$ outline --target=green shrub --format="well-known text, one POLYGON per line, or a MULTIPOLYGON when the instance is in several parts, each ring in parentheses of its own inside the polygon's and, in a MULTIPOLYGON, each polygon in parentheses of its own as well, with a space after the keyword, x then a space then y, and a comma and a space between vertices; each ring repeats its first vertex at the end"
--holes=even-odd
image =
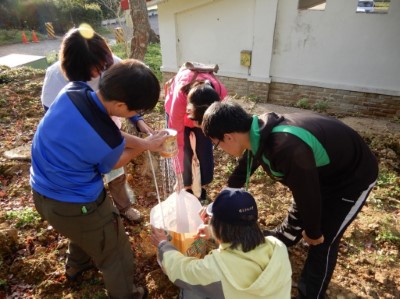
POLYGON ((46 59, 49 66, 58 61, 58 52, 54 51, 51 52, 46 55, 46 59))
POLYGON ((51 2, 47 3, 45 0, 40 0, 35 2, 29 1, 22 2, 17 11, 20 22, 19 27, 25 30, 36 30, 41 32, 45 32, 45 24, 47 21, 47 19, 53 18, 56 13, 55 5, 51 2))
POLYGON ((17 81, 21 82, 24 80, 26 80, 39 75, 43 75, 45 74, 45 70, 39 69, 34 69, 30 67, 10 68, 6 66, 0 66, 0 84, 5 84, 13 81, 17 81))
POLYGON ((254 95, 251 95, 247 96, 247 99, 251 101, 256 103, 260 100, 259 96, 254 95))
POLYGON ((313 104, 312 106, 312 110, 320 112, 325 112, 329 108, 329 104, 328 103, 325 99, 324 101, 319 101, 313 104))
POLYGON ((0 29, 0 45, 4 45, 16 43, 18 39, 18 43, 19 42, 22 40, 18 38, 18 35, 21 36, 21 34, 19 30, 13 29, 8 30, 2 29, 0 29))
POLYGON ((102 13, 98 4, 89 4, 83 5, 79 2, 74 3, 73 5, 68 1, 58 1, 57 4, 58 14, 59 18, 55 22, 58 31, 66 32, 71 28, 75 26, 76 27, 82 23, 86 23, 90 24, 94 28, 101 27, 102 13))
POLYGON ((303 98, 299 100, 298 100, 295 105, 295 107, 301 108, 304 109, 310 109, 310 105, 307 98, 303 98))

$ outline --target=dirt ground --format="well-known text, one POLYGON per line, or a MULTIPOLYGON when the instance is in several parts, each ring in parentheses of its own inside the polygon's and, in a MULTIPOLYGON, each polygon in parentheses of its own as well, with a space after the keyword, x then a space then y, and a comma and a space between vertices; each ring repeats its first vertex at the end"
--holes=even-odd
MULTIPOLYGON (((107 298, 101 274, 95 270, 87 271, 78 282, 68 282, 63 272, 68 241, 51 228, 49 224, 37 217, 32 202, 29 183, 30 160, 6 158, 4 154, 10 150, 30 143, 42 113, 39 99, 44 72, 26 71, 17 73, 0 71, 0 253, 0 298, 107 298)), ((327 294, 327 298, 385 298, 389 299, 400 298, 400 158, 400 124, 394 120, 364 119, 347 116, 341 119, 361 133, 379 159, 381 173, 379 181, 363 210, 347 231, 342 241, 337 266, 327 294)), ((178 298, 178 290, 161 271, 156 261, 156 252, 149 240, 149 212, 158 202, 147 156, 142 154, 128 166, 129 182, 134 189, 137 201, 135 205, 145 216, 145 221, 139 225, 124 222, 136 259, 136 285, 147 285, 150 299, 169 299, 178 298)), ((259 222, 262 228, 273 228, 281 222, 291 201, 291 194, 284 186, 269 179, 259 170, 251 177, 250 190, 258 202, 260 213, 259 222)), ((215 150, 215 180, 208 187, 208 195, 211 201, 225 185, 226 179, 237 162, 219 150, 215 150)), ((293 270, 293 282, 296 283, 308 248, 302 242, 288 250, 293 270)), ((266 111, 291 112, 295 108, 253 103, 248 100, 237 100, 249 111, 258 114, 266 111)), ((164 121, 162 102, 154 112, 146 116, 146 120, 156 128, 162 128, 164 121)), ((156 175, 161 182, 159 168, 156 175)), ((159 156, 153 155, 158 162, 159 156)), ((294 287, 292 294, 297 295, 294 287)))

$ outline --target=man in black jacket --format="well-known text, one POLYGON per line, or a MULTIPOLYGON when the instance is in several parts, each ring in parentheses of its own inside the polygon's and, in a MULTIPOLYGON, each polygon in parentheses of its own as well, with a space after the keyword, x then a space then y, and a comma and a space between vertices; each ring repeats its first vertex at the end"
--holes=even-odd
POLYGON ((298 113, 278 115, 274 113, 269 113, 259 116, 251 116, 239 105, 231 102, 213 103, 207 110, 203 118, 202 128, 206 136, 210 137, 214 145, 220 146, 224 151, 236 157, 242 156, 239 163, 228 180, 228 187, 247 187, 250 175, 261 165, 268 175, 286 185, 291 191, 294 199, 287 217, 279 227, 264 233, 272 234, 289 246, 296 244, 302 238, 310 245, 308 255, 299 282, 299 298, 323 298, 335 268, 340 240, 347 228, 361 209, 376 181, 378 173, 378 166, 376 158, 357 132, 336 119, 312 113, 298 113))

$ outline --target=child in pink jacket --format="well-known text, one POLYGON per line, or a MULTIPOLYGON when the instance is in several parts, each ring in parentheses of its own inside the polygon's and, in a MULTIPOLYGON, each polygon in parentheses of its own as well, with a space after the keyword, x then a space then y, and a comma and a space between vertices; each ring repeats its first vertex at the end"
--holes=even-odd
MULTIPOLYGON (((196 108, 202 106, 201 108, 207 107, 217 100, 222 100, 227 94, 225 86, 214 76, 212 72, 208 73, 198 72, 190 70, 182 66, 173 80, 165 95, 165 109, 167 116, 167 127, 177 131, 178 150, 178 156, 179 164, 176 170, 178 174, 182 173, 183 179, 183 186, 186 191, 191 192, 192 178, 191 164, 193 153, 190 145, 189 138, 190 133, 194 132, 196 139, 196 153, 200 163, 201 181, 202 187, 210 183, 213 178, 214 163, 211 140, 205 136, 199 127, 202 119, 202 115, 194 117, 190 111, 196 108), (197 100, 192 105, 188 101, 188 94, 197 100), (200 104, 202 101, 204 101, 204 106, 200 104)), ((206 190, 203 187, 200 198, 201 202, 206 200, 206 190)), ((199 109, 204 113, 205 109, 199 109)))

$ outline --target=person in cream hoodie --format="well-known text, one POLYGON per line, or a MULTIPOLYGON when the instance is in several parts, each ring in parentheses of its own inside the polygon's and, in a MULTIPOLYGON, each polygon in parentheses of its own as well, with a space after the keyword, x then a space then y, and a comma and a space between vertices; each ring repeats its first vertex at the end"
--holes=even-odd
POLYGON ((216 299, 228 298, 233 299, 262 299, 281 299, 290 298, 291 292, 291 278, 292 272, 286 246, 276 238, 271 236, 264 237, 257 222, 258 214, 256 202, 251 194, 241 189, 225 188, 207 208, 207 213, 210 218, 210 223, 199 230, 200 235, 207 235, 211 233, 212 237, 219 243, 219 247, 201 259, 186 256, 179 252, 168 240, 164 230, 152 227, 152 234, 151 238, 153 245, 158 246, 158 258, 163 270, 172 282, 181 288, 180 298, 187 299, 203 298, 216 299))

